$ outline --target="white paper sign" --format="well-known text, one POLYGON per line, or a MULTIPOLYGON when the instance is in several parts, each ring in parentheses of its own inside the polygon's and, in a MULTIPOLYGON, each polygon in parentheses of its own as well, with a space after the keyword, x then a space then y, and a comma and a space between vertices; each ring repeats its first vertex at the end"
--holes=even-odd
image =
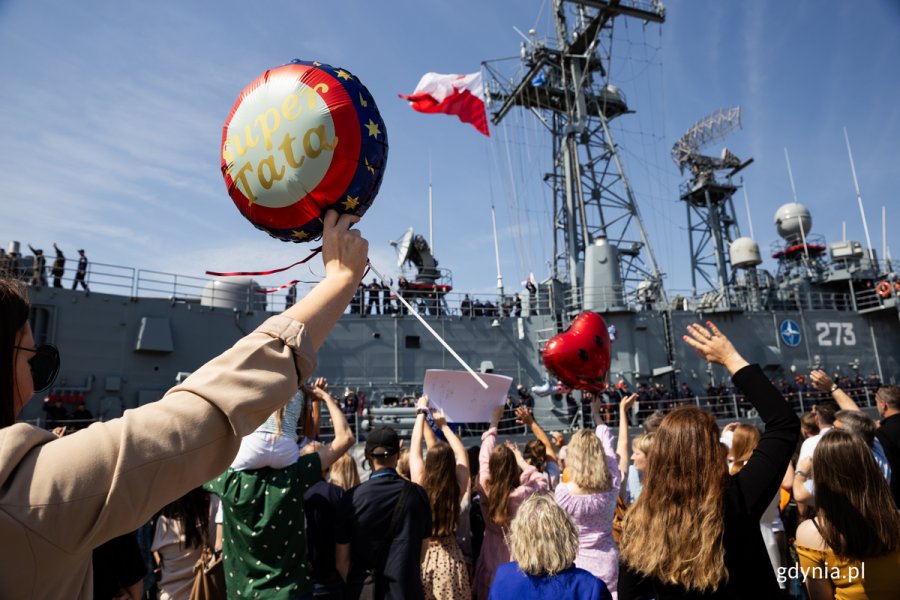
POLYGON ((431 405, 443 410, 449 422, 457 423, 470 422, 489 422, 495 408, 504 404, 512 382, 512 377, 492 374, 479 374, 488 385, 488 389, 484 389, 468 372, 430 369, 426 371, 423 388, 423 392, 429 397, 431 405))

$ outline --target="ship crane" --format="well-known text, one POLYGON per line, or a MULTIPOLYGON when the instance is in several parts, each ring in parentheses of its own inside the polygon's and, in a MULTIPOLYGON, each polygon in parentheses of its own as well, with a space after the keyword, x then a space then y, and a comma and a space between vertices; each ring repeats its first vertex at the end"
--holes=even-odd
POLYGON ((698 287, 704 284, 716 294, 715 306, 728 310, 732 307, 728 284, 732 279, 729 248, 741 235, 731 198, 738 188, 732 182, 732 177, 753 162, 753 158, 743 161, 725 147, 718 157, 701 154, 703 148, 721 140, 741 127, 741 108, 737 106, 714 112, 692 126, 672 147, 672 157, 683 174, 687 168, 692 178, 682 186, 680 199, 686 204, 691 261, 693 294, 698 295, 698 287), (716 178, 719 171, 727 171, 722 180, 716 178))

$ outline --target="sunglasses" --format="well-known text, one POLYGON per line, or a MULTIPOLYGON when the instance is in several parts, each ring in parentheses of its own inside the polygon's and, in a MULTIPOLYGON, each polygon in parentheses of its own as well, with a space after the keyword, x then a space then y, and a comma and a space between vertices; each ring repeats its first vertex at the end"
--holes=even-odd
POLYGON ((58 373, 60 365, 60 358, 58 350, 55 346, 49 344, 45 344, 35 348, 31 348, 16 346, 14 348, 34 353, 34 355, 29 361, 33 384, 36 393, 46 390, 52 385, 58 373))

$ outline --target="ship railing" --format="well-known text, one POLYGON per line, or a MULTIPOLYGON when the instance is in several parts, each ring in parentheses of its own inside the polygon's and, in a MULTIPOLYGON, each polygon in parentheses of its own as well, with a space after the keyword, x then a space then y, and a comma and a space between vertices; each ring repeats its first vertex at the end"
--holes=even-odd
POLYGON ((854 293, 854 299, 857 310, 864 312, 884 308, 898 306, 898 299, 900 299, 900 286, 896 283, 891 284, 889 279, 890 290, 885 294, 879 293, 878 289, 872 288, 860 290, 854 293))
MULTIPOLYGON (((734 392, 703 396, 696 395, 680 398, 647 399, 637 402, 628 418, 630 427, 638 426, 654 411, 668 412, 680 406, 695 406, 710 413, 718 420, 751 419, 758 417, 755 410, 742 394, 734 392)), ((578 399, 569 400, 563 395, 538 400, 533 410, 535 419, 547 433, 554 431, 570 433, 584 427, 593 427, 589 402, 578 399)), ((392 426, 404 438, 410 438, 416 417, 414 405, 370 407, 345 415, 357 441, 364 441, 369 430, 378 425, 392 426)), ((784 398, 796 413, 809 412, 816 403, 831 397, 829 393, 803 390, 784 393, 784 398)), ((18 421, 49 429, 66 426, 67 433, 84 428, 103 419, 49 419, 43 417, 18 421)), ((507 407, 497 429, 502 435, 531 435, 530 429, 517 420, 512 408, 507 407)), ((863 386, 845 390, 861 409, 875 409, 875 387, 863 386)), ((619 402, 601 402, 600 419, 612 428, 619 425, 619 402)), ((479 437, 488 427, 489 423, 463 423, 452 425, 463 438, 479 437)), ((320 420, 320 437, 326 439, 334 438, 334 428, 326 410, 320 420)))
MULTIPOLYGON (((680 406, 694 406, 712 414, 718 420, 754 419, 758 417, 757 412, 743 394, 734 392, 712 395, 692 395, 682 398, 649 399, 637 402, 629 418, 629 426, 638 426, 652 413, 658 410, 666 413, 680 406)), ((589 402, 576 399, 570 402, 563 395, 557 399, 539 400, 533 410, 535 419, 547 433, 554 431, 569 433, 585 427, 594 427, 589 402)), ((349 421, 358 441, 364 440, 368 431, 377 426, 385 425, 394 428, 402 438, 410 438, 416 417, 414 406, 402 407, 369 407, 358 413, 349 421)), ((810 411, 817 402, 830 398, 830 394, 816 391, 795 391, 784 394, 784 399, 797 414, 810 411)), ((505 435, 531 435, 530 429, 524 426, 515 416, 512 409, 508 408, 499 422, 498 433, 505 435)), ((846 390, 860 408, 870 409, 875 407, 875 387, 860 387, 846 390)), ((618 427, 620 414, 618 402, 601 402, 600 418, 610 427, 618 427)), ((452 425, 464 438, 479 437, 489 427, 489 423, 461 423, 452 425)), ((320 425, 320 436, 333 437, 333 428, 327 414, 323 413, 320 425)))
MULTIPOLYGON (((106 293, 131 297, 168 298, 175 301, 200 302, 205 292, 214 296, 217 292, 216 288, 206 286, 217 279, 128 267, 106 263, 90 262, 84 281, 92 292, 106 293)), ((525 290, 505 293, 502 297, 497 293, 486 292, 472 293, 453 292, 442 295, 440 302, 431 301, 425 293, 408 292, 405 298, 415 304, 420 313, 426 316, 477 317, 504 317, 553 314, 553 305, 547 287, 539 286, 533 294, 525 290), (474 301, 490 302, 493 307, 476 311, 474 301), (519 297, 519 307, 516 308, 515 297, 519 297), (468 295, 470 302, 468 306, 464 301, 468 295)), ((367 290, 364 296, 353 301, 347 311, 359 314, 401 314, 405 311, 391 292, 380 294, 376 309, 370 305, 367 290)), ((271 294, 257 294, 247 299, 247 310, 265 310, 269 312, 280 312, 287 308, 287 289, 271 294)), ((77 272, 76 261, 68 260, 62 279, 63 288, 71 288, 77 272)), ((32 276, 31 266, 20 260, 19 278, 28 283, 32 276)), ((222 290, 229 300, 233 300, 234 290, 222 290)), ((50 287, 54 281, 47 266, 47 282, 50 287)))
POLYGON ((854 298, 848 293, 839 292, 805 291, 777 289, 760 290, 757 297, 743 290, 730 288, 725 291, 711 291, 696 297, 682 297, 679 293, 672 302, 674 310, 701 311, 710 311, 740 308, 746 310, 789 311, 794 310, 834 310, 845 311, 854 310, 854 298))
MULTIPOLYGON (((90 262, 84 280, 92 291, 135 297, 136 270, 133 268, 103 263, 90 262)), ((63 278, 70 277, 74 281, 78 268, 66 268, 63 278)), ((69 287, 73 284, 66 285, 64 282, 63 287, 69 287)))
POLYGON ((771 290, 764 298, 764 306, 770 310, 853 310, 853 299, 849 293, 843 293, 812 291, 778 290, 771 290))
POLYGON ((140 269, 137 273, 135 284, 136 296, 165 297, 188 301, 200 301, 204 290, 211 279, 198 277, 181 275, 150 270, 140 269))
POLYGON ((593 310, 599 312, 606 312, 612 310, 633 310, 638 307, 648 306, 652 308, 653 300, 648 290, 640 290, 630 293, 623 284, 615 286, 594 286, 568 289, 564 292, 563 299, 564 309, 567 314, 574 314, 586 310, 593 310))
MULTIPOLYGON (((530 294, 526 291, 514 293, 505 293, 502 297, 497 293, 458 293, 454 292, 443 294, 438 298, 420 290, 414 291, 406 290, 403 297, 424 317, 481 318, 498 318, 528 316, 551 313, 547 294, 530 294)), ((364 316, 377 315, 401 315, 408 314, 408 310, 399 302, 393 293, 381 294, 374 302, 366 291, 362 297, 358 296, 352 300, 347 312, 364 316)))

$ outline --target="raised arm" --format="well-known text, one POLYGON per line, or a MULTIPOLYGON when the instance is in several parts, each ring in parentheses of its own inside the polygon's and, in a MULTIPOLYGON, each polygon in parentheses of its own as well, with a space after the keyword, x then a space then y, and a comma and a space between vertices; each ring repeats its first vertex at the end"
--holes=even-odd
POLYGON ((557 454, 549 438, 545 432, 540 426, 534 418, 530 409, 522 406, 515 409, 516 416, 521 422, 529 427, 537 439, 543 443, 546 449, 546 456, 556 462, 558 462, 557 454))
POLYGON ((709 330, 697 324, 690 325, 685 339, 703 358, 726 367, 731 374, 734 384, 742 390, 765 424, 765 430, 746 465, 735 477, 738 491, 751 514, 761 516, 779 488, 799 437, 800 422, 786 401, 768 379, 758 365, 750 365, 735 349, 729 340, 711 323, 707 323, 709 330))
POLYGON ((426 415, 425 421, 423 429, 426 448, 429 449, 438 443, 438 439, 434 431, 429 423, 426 415))
MULTIPOLYGON (((322 399, 316 394, 307 392, 304 397, 309 401, 304 405, 303 416, 303 434, 309 441, 318 440, 320 431, 321 413, 321 409, 322 399)), ((324 390, 328 383, 322 378, 317 378, 313 385, 319 388, 321 380, 324 390)))
POLYGON ((325 219, 323 254, 327 276, 297 305, 282 315, 273 317, 168 392, 163 399, 126 412, 122 418, 96 424, 73 435, 21 449, 14 478, 0 470, 0 498, 29 498, 31 505, 43 506, 38 515, 27 504, 16 507, 4 502, 4 509, 11 518, 30 523, 32 530, 70 553, 94 547, 113 537, 137 529, 161 507, 223 472, 234 458, 243 436, 252 432, 297 391, 301 378, 313 372, 316 351, 343 311, 366 264, 367 241, 348 228, 357 218, 330 212, 325 219), (80 514, 80 519, 65 518, 74 511, 80 514), (64 503, 65 510, 54 509, 64 503))
POLYGON ((289 317, 305 324, 314 349, 318 350, 324 342, 332 328, 341 316, 352 298, 360 281, 367 261, 368 243, 361 235, 359 230, 349 228, 359 221, 359 217, 348 214, 339 215, 336 211, 331 210, 326 213, 323 223, 323 237, 322 252, 326 277, 296 304, 286 310, 284 314, 289 317))
POLYGON ((859 411, 860 409, 853 399, 835 383, 831 377, 823 370, 813 370, 810 374, 810 379, 815 389, 819 391, 830 393, 832 398, 836 401, 841 410, 859 411))
POLYGON ((456 472, 459 485, 463 495, 467 493, 469 482, 469 469, 468 454, 465 447, 459 438, 452 430, 446 421, 446 417, 442 411, 438 411, 432 414, 435 424, 440 430, 446 438, 448 443, 453 451, 456 464, 456 472))
MULTIPOLYGON (((595 428, 595 434, 599 440, 607 461, 607 467, 610 472, 612 489, 619 490, 623 477, 619 469, 619 464, 617 452, 613 448, 612 434, 607 424, 601 420, 593 420, 597 424, 595 428)), ((592 413, 599 414, 600 400, 595 396, 591 401, 592 413)))
MULTIPOLYGON (((634 403, 639 396, 636 394, 632 394, 621 400, 620 405, 619 432, 616 451, 618 458, 618 464, 621 480, 626 482, 629 466, 629 459, 630 455, 629 446, 629 435, 628 416, 634 403)), ((621 489, 624 489, 624 485, 621 489)))
POLYGON ((319 400, 325 404, 328 410, 334 431, 334 439, 328 444, 321 448, 318 452, 323 471, 328 468, 339 458, 351 448, 355 442, 355 437, 350 429, 345 416, 338 403, 327 391, 327 381, 321 377, 316 380, 315 385, 306 387, 307 393, 315 395, 319 400))
POLYGON ((422 455, 422 445, 424 429, 426 428, 430 429, 426 422, 426 415, 430 409, 428 396, 423 394, 417 401, 416 406, 416 417, 411 439, 409 458, 409 464, 411 479, 416 484, 422 485, 424 478, 425 467, 422 455))
POLYGON ((486 499, 489 494, 489 487, 488 483, 490 478, 489 467, 490 456, 497 443, 497 430, 500 419, 503 414, 505 406, 502 405, 495 408, 492 414, 490 427, 482 436, 482 442, 479 454, 479 476, 478 483, 480 488, 480 492, 486 499))
POLYGON ((506 444, 512 451, 515 457, 517 464, 522 472, 520 478, 520 486, 511 493, 511 498, 520 498, 528 495, 536 491, 548 489, 548 485, 547 481, 543 474, 525 460, 517 444, 508 440, 506 444))

